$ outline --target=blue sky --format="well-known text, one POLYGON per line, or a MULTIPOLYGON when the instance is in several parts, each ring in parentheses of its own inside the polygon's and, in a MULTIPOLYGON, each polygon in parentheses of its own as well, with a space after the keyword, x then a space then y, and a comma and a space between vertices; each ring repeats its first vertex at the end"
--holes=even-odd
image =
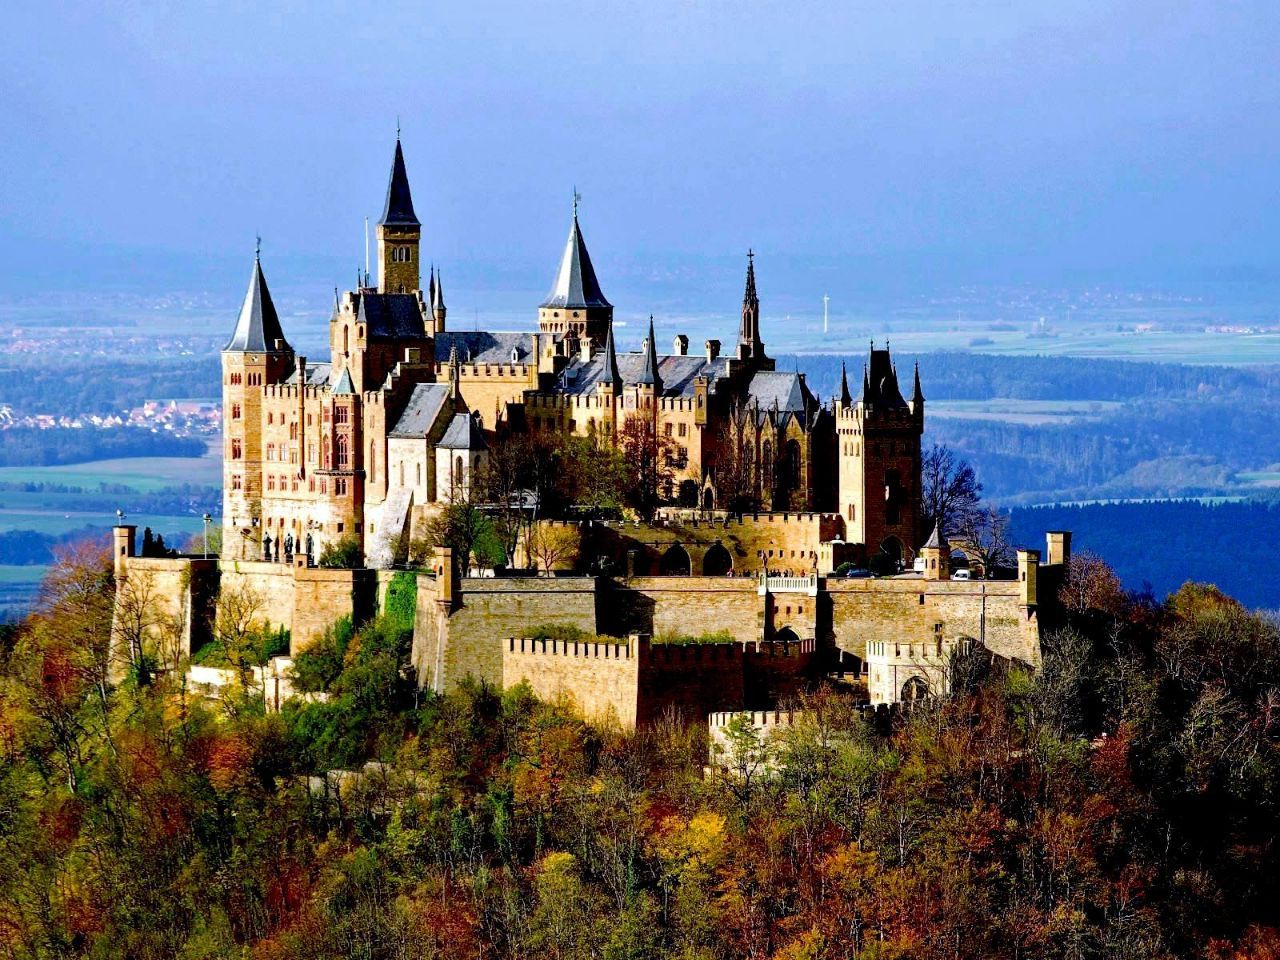
POLYGON ((853 298, 862 285, 1018 281, 1183 282, 1211 276, 1276 277, 1280 251, 1280 5, 1271 2, 1026 3, 588 2, 417 4, 23 4, 6 12, 7 53, 0 61, 0 276, 7 284, 95 285, 115 274, 240 286, 257 230, 276 272, 325 287, 348 280, 362 254, 362 217, 379 213, 398 115, 427 251, 464 287, 544 288, 565 235, 572 186, 583 193, 583 226, 603 279, 633 289, 695 283, 705 270, 709 289, 741 281, 737 264, 750 244, 761 253, 762 287, 803 285, 815 272, 853 298))

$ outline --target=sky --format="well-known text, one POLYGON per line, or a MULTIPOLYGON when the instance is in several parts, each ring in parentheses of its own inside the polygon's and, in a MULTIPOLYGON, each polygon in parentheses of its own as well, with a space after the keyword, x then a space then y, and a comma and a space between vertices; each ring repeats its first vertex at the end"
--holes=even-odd
POLYGON ((275 284, 347 285, 363 257, 363 217, 378 218, 399 120, 427 257, 474 300, 522 297, 549 287, 568 226, 572 189, 582 192, 582 225, 607 293, 636 307, 739 291, 746 249, 755 248, 763 295, 812 300, 825 290, 841 301, 967 282, 1172 284, 1215 278, 1280 279, 1280 5, 1271 0, 1193 2, 750 2, 746 0, 377 4, 283 3, 19 3, 6 12, 7 51, 0 61, 0 272, 5 287, 206 286, 239 297, 258 233, 275 284))

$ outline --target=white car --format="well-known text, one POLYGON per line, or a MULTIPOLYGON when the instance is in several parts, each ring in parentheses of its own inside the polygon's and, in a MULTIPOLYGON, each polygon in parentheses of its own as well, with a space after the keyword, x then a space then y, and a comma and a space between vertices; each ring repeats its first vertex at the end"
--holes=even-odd
POLYGON ((951 574, 951 579, 956 580, 962 580, 966 581, 971 580, 971 575, 969 569, 958 569, 951 574))

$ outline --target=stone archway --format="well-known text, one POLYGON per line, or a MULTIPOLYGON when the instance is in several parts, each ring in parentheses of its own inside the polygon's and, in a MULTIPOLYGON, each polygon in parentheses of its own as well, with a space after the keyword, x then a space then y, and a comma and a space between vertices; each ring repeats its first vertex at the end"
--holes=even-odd
POLYGON ((703 490, 702 497, 702 507, 705 511, 714 509, 715 500, 715 496, 713 488, 709 486, 703 490))
POLYGON ((721 576, 728 575, 733 569, 733 559, 731 554, 721 543, 715 543, 706 552, 703 563, 703 576, 721 576))
POLYGON ((900 698, 903 703, 914 703, 927 699, 931 694, 928 682, 921 676, 912 676, 902 685, 900 698))
POLYGON ((681 544, 675 544, 662 556, 660 564, 660 574, 664 576, 687 576, 691 574, 692 566, 690 556, 681 544))
POLYGON ((791 644, 799 644, 799 637, 791 627, 787 626, 775 632, 773 639, 776 642, 791 644))

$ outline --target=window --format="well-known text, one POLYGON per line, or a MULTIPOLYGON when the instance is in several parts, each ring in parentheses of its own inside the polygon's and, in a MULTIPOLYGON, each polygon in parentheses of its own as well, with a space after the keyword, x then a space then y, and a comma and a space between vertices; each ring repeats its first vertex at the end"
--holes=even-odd
POLYGON ((242 442, 240 439, 232 439, 231 444, 231 459, 241 459, 243 455, 242 442))
POLYGON ((274 475, 268 475, 266 479, 267 479, 267 490, 270 492, 274 492, 275 488, 275 479, 274 475))
POLYGON ((338 469, 347 469, 349 466, 349 458, 348 439, 345 435, 339 434, 336 439, 336 463, 338 469))
POLYGON ((298 448, 297 444, 290 444, 289 449, 289 463, 297 465, 298 461, 298 448))
POLYGON ((266 447, 266 461, 274 461, 276 458, 276 449, 274 443, 268 443, 266 447))
POLYGON ((334 410, 334 424, 344 424, 348 423, 348 409, 344 406, 337 406, 334 410))
POLYGON ((237 474, 233 474, 231 480, 232 490, 239 491, 243 489, 243 479, 241 475, 237 474))
POLYGON ((237 403, 231 405, 231 420, 241 420, 241 405, 237 403))
MULTIPOLYGON (((347 491, 347 482, 345 478, 335 478, 334 485, 334 494, 341 496, 346 495, 347 491)), ((341 532, 341 524, 339 524, 339 532, 341 532)))
POLYGON ((670 423, 665 423, 664 426, 664 436, 668 438, 672 437, 673 433, 673 425, 670 423))
POLYGON ((289 440, 298 440, 298 426, 297 422, 292 422, 289 427, 289 440))
POLYGON ((682 438, 686 437, 688 431, 687 429, 688 425, 682 421, 678 426, 678 436, 682 438))
POLYGON ((344 530, 344 523, 339 521, 336 525, 337 531, 338 533, 342 533, 344 530))
POLYGON ((269 411, 267 419, 267 424, 271 426, 274 422, 274 414, 269 411))

